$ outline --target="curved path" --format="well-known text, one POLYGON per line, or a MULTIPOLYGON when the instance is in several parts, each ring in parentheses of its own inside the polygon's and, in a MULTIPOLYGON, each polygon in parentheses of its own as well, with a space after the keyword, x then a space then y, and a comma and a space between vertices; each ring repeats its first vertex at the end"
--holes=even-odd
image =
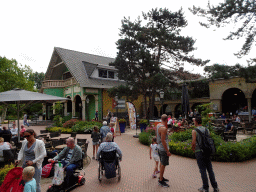
MULTIPOLYGON (((128 130, 127 132, 115 138, 116 143, 119 145, 123 153, 123 161, 121 162, 122 176, 121 180, 119 183, 116 178, 108 180, 104 178, 100 184, 97 178, 98 162, 94 160, 92 160, 89 166, 85 168, 86 173, 85 177, 86 181, 85 185, 76 188, 72 191, 81 192, 87 191, 104 192, 127 191, 140 192, 156 192, 160 191, 187 192, 196 192, 198 188, 202 186, 202 183, 198 167, 195 159, 186 158, 175 155, 170 156, 170 165, 166 167, 165 175, 164 176, 170 180, 170 188, 163 188, 158 186, 157 179, 152 178, 154 163, 149 157, 149 147, 140 144, 137 138, 132 138, 135 132, 128 130)), ((256 192, 256 159, 240 163, 231 163, 213 162, 213 167, 219 187, 222 192, 256 192)), ((78 135, 77 138, 87 138, 90 142, 88 149, 88 155, 92 158, 92 148, 90 135, 78 135)), ((38 132, 46 127, 32 127, 38 132)), ((42 184, 42 191, 46 191, 48 184, 42 184)), ((210 191, 214 191, 213 190, 210 186, 210 191)))

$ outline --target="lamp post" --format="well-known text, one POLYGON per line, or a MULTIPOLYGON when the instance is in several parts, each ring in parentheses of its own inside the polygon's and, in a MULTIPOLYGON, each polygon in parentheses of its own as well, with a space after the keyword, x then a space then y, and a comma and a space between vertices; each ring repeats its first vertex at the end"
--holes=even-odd
POLYGON ((116 108, 117 118, 118 120, 118 95, 115 96, 116 108))
POLYGON ((163 113, 163 105, 164 95, 164 91, 160 91, 159 93, 160 95, 161 105, 162 109, 161 112, 161 116, 163 113))
POLYGON ((90 101, 88 97, 86 99, 86 107, 87 111, 86 109, 87 113, 87 119, 89 122, 89 109, 88 111, 89 101, 90 101))

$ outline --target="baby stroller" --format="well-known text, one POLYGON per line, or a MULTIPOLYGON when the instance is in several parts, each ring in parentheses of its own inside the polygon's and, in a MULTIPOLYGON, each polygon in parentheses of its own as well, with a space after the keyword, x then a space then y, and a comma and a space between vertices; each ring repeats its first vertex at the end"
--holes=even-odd
MULTIPOLYGON (((64 192, 69 191, 76 187, 77 186, 84 185, 86 180, 85 181, 84 175, 85 177, 85 172, 84 172, 83 167, 83 159, 82 159, 78 162, 79 166, 76 170, 82 170, 84 173, 82 176, 78 171, 74 171, 72 178, 70 178, 70 183, 72 183, 73 184, 69 186, 65 186, 65 182, 59 185, 50 185, 47 191, 48 192, 64 192)), ((62 163, 60 162, 54 162, 57 163, 62 163)))
POLYGON ((14 167, 16 168, 11 169, 7 174, 0 188, 0 192, 23 192, 25 183, 24 182, 22 179, 22 176, 23 168, 19 167, 14 167))
POLYGON ((118 178, 118 181, 120 181, 121 177, 121 168, 119 162, 120 158, 118 157, 117 156, 116 150, 108 152, 103 152, 103 150, 100 154, 99 164, 98 173, 98 179, 101 183, 102 179, 103 174, 108 179, 116 177, 118 178))

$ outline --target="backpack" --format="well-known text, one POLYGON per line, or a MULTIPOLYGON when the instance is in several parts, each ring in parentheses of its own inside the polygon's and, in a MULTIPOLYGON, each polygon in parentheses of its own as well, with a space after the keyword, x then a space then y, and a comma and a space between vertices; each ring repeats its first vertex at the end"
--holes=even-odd
POLYGON ((54 175, 53 163, 48 163, 50 164, 46 164, 42 169, 42 174, 40 175, 44 178, 46 178, 50 177, 54 175))
POLYGON ((196 129, 195 129, 200 136, 202 141, 200 146, 198 142, 198 144, 204 156, 208 157, 215 154, 216 150, 214 143, 214 140, 209 136, 207 131, 205 127, 205 131, 204 135, 197 127, 196 129))

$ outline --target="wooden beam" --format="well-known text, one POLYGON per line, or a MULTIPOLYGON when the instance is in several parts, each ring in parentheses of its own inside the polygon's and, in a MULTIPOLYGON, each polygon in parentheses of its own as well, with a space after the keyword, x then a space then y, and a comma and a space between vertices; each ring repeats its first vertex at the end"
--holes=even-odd
POLYGON ((63 61, 53 66, 52 68, 54 68, 64 63, 63 61))

